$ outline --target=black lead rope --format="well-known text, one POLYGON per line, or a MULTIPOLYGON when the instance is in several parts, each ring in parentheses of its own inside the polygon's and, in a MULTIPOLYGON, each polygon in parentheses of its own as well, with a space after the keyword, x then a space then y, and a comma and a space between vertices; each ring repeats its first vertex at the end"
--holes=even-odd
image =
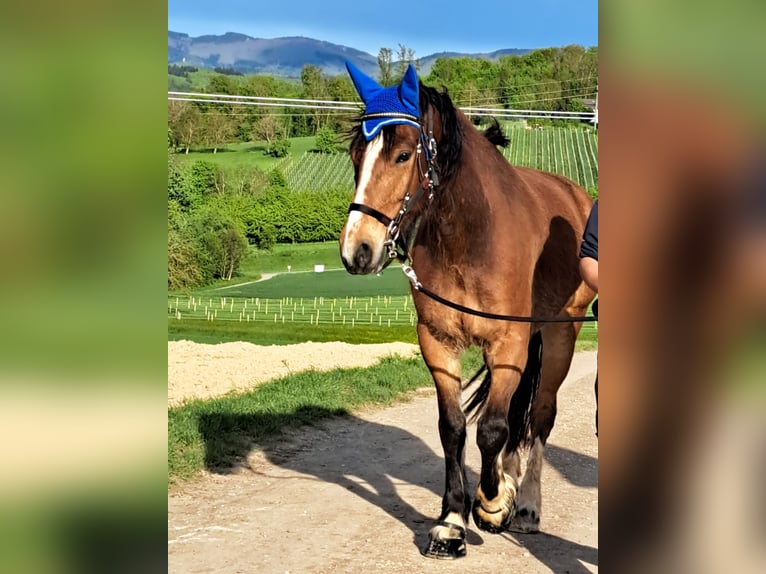
POLYGON ((412 267, 404 264, 401 269, 411 282, 417 291, 442 304, 453 309, 469 314, 489 319, 526 323, 568 323, 597 321, 596 316, 567 317, 549 318, 540 318, 510 315, 502 315, 476 310, 448 300, 429 290, 422 285, 418 280, 412 267))

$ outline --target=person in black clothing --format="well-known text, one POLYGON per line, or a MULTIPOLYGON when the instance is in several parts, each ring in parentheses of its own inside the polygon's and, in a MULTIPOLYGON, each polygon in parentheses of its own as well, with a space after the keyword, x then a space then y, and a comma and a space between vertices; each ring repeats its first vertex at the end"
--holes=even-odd
MULTIPOLYGON (((593 206, 585 227, 580 252, 580 271, 583 279, 587 285, 598 294, 598 199, 593 206)), ((598 436, 598 374, 596 375, 595 390, 597 406, 596 411, 596 436, 598 436)), ((598 318, 598 301, 597 298, 592 307, 594 315, 598 318)))
POLYGON ((588 286, 598 293, 598 199, 593 206, 586 225, 580 251, 580 269, 583 279, 588 286))

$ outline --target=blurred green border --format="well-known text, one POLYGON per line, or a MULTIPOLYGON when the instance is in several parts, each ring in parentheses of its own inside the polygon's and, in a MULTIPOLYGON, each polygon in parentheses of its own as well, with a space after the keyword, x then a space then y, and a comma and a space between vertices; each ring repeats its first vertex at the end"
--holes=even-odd
POLYGON ((3 327, 0 334, 0 421, 9 420, 2 409, 11 409, 23 427, 1 428, 14 462, 0 462, 0 512, 7 517, 0 547, 0 572, 150 572, 166 570, 166 384, 166 98, 167 5, 148 1, 109 3, 76 0, 72 2, 15 3, 5 8, 0 27, 0 57, 3 136, 0 140, 0 187, 3 201, 0 210, 0 305, 3 327), (77 451, 104 430, 89 422, 129 403, 141 404, 134 417, 107 430, 135 445, 138 457, 121 479, 108 469, 111 452, 87 451, 88 464, 48 467, 48 454, 63 448, 77 451), (42 419, 40 406, 54 407, 63 392, 76 409, 60 404, 61 421, 42 419), (69 421, 84 428, 82 436, 59 427, 69 421), (68 484, 87 483, 88 489, 59 484, 61 475, 70 476, 68 484), (26 489, 30 472, 42 486, 26 489), (99 407, 98 414, 87 409, 95 396, 99 407))

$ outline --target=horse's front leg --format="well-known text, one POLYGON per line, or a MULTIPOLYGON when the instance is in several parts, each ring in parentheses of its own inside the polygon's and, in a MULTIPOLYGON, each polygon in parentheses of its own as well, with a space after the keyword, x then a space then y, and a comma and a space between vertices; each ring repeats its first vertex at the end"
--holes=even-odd
POLYGON ((466 435, 466 419, 461 406, 461 383, 459 354, 453 350, 448 349, 433 337, 424 325, 418 325, 418 334, 423 357, 433 377, 437 393, 439 417, 439 432, 444 454, 446 471, 445 490, 442 505, 442 510, 437 523, 429 532, 429 540, 423 551, 424 556, 445 559, 463 557, 466 553, 465 537, 470 501, 467 491, 464 463, 464 451, 466 435))
POLYGON ((513 443, 517 430, 509 426, 509 409, 513 395, 519 387, 527 357, 527 338, 521 333, 505 338, 502 343, 497 343, 484 354, 490 371, 491 385, 485 407, 477 425, 477 444, 481 452, 482 464, 480 480, 473 508, 473 518, 477 526, 490 532, 499 533, 506 529, 513 517, 519 468, 518 458, 512 454, 518 445, 513 443))

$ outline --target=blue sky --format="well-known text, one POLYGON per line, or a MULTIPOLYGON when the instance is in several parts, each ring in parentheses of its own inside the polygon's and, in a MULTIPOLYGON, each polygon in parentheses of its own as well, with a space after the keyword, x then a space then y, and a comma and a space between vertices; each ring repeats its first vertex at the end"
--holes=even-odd
POLYGON ((494 0, 457 2, 445 0, 374 1, 354 0, 168 0, 168 29, 196 36, 207 34, 222 34, 229 31, 262 38, 289 36, 305 36, 351 47, 376 55, 381 47, 388 47, 395 51, 400 43, 414 50, 417 57, 443 51, 487 52, 505 48, 536 48, 578 44, 594 47, 598 42, 598 0, 494 0), (393 16, 384 17, 391 6, 403 6, 402 12, 393 16))

